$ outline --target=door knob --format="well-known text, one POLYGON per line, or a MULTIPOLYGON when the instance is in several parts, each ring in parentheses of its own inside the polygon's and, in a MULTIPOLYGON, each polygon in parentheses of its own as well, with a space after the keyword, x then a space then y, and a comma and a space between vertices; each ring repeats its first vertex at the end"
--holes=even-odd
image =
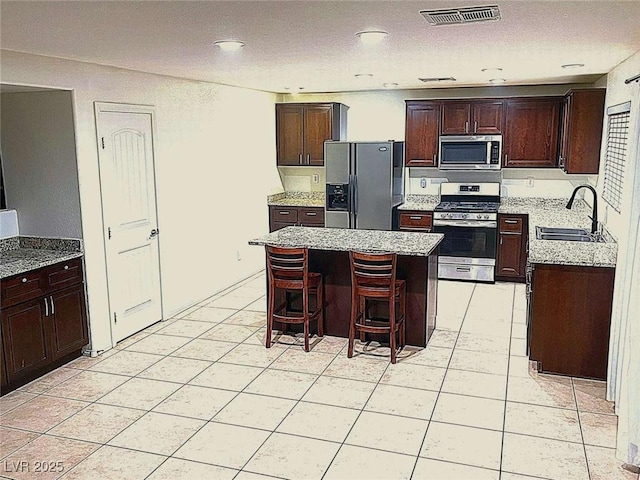
POLYGON ((159 229, 152 229, 148 238, 149 240, 155 237, 159 234, 159 229))

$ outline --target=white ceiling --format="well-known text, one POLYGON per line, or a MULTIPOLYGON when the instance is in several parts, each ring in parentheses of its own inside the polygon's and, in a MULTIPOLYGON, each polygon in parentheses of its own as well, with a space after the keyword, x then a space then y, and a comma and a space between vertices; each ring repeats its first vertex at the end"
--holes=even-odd
POLYGON ((511 84, 531 84, 592 82, 640 49, 640 1, 456 1, 163 1, 13 1, 1 0, 0 5, 1 23, 0 46, 4 49, 64 58, 275 92, 297 91, 300 86, 308 93, 381 89, 384 82, 396 82, 401 89, 413 88, 486 85, 491 77, 502 76, 511 84), (502 16, 501 21, 449 26, 430 26, 418 12, 424 9, 486 5, 499 4, 502 16), (389 31, 389 37, 376 47, 362 45, 354 34, 367 28, 389 31), (240 52, 230 54, 213 47, 213 41, 238 38, 247 44, 240 52), (451 77, 458 79, 455 83, 424 84, 418 77, 451 77), (560 68, 567 63, 584 63, 583 69, 570 71, 560 68), (500 67, 504 70, 498 74, 482 73, 481 68, 500 67), (353 76, 360 73, 373 73, 371 80, 360 81, 353 76))

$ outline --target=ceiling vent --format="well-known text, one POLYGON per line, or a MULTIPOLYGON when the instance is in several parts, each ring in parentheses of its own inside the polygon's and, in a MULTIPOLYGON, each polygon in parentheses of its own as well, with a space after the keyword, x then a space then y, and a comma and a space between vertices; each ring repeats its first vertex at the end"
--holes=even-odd
POLYGON ((426 83, 433 82, 453 81, 457 80, 453 77, 432 77, 428 78, 419 78, 419 80, 426 83))
POLYGON ((500 11, 497 5, 489 6, 465 7, 464 8, 452 9, 423 10, 419 12, 429 23, 435 26, 444 25, 462 24, 487 21, 496 21, 501 19, 500 11))

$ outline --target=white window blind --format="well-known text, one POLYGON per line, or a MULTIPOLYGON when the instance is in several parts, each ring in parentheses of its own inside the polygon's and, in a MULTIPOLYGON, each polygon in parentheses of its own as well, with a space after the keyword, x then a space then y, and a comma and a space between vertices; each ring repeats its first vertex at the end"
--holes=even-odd
POLYGON ((621 207, 627 151, 629 127, 630 109, 630 102, 612 107, 607 110, 608 117, 607 136, 607 141, 605 155, 605 161, 603 191, 603 199, 613 207, 617 212, 621 212, 621 207))

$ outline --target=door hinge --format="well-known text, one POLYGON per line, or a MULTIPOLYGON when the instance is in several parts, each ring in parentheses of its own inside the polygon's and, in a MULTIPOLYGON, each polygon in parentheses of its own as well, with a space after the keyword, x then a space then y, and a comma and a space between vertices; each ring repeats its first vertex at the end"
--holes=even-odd
POLYGON ((114 323, 118 324, 117 323, 117 315, 114 311, 114 323))
POLYGON ((101 143, 102 149, 105 149, 105 140, 103 136, 101 139, 101 143))
POLYGON ((111 229, 112 228, 108 227, 108 239, 111 239, 111 229))

